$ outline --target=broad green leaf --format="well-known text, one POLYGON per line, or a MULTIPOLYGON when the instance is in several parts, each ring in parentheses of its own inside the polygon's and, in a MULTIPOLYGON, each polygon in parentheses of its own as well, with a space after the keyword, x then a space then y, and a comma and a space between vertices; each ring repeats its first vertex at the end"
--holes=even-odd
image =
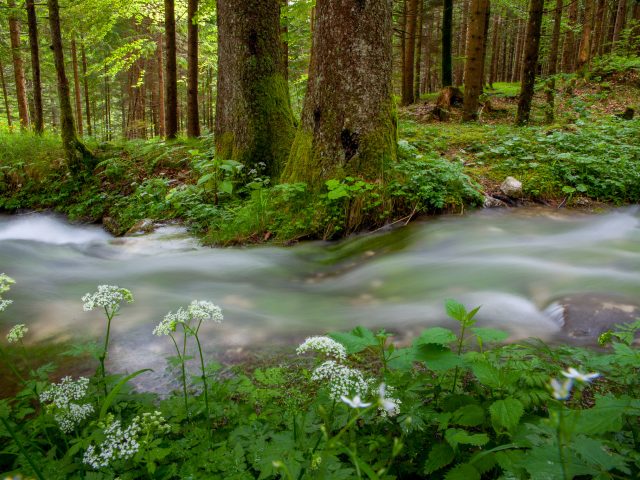
POLYGON ((219 192, 229 194, 229 195, 233 193, 233 184, 230 180, 225 180, 219 184, 219 192))
POLYGON ((445 304, 446 312, 448 316, 457 321, 463 323, 467 318, 467 313, 466 309, 463 304, 453 299, 446 299, 445 304))
POLYGON ((428 344, 447 345, 451 344, 457 340, 457 336, 451 330, 439 327, 434 327, 423 330, 419 337, 414 341, 414 345, 428 344))
POLYGON ((445 476, 445 480, 480 480, 481 476, 479 472, 471 465, 467 464, 459 464, 447 472, 445 476))
POLYGON ((352 354, 360 352, 369 347, 378 345, 378 341, 372 331, 362 327, 357 327, 349 333, 338 332, 328 333, 329 336, 343 345, 346 349, 348 354, 352 354))
POLYGON ((500 433, 505 430, 510 433, 514 431, 517 427, 521 418, 524 413, 524 406, 519 400, 510 397, 505 399, 494 402, 489 408, 489 410, 494 430, 498 433, 500 433))
POLYGON ((509 334, 506 332, 498 329, 488 328, 475 327, 470 330, 482 341, 483 344, 490 343, 498 343, 502 342, 508 338, 509 334))
POLYGON ((489 439, 488 435, 484 433, 472 434, 465 430, 452 428, 447 430, 445 433, 445 439, 454 449, 460 444, 464 444, 476 446, 482 446, 488 443, 489 439))
POLYGON ((452 369, 458 366, 462 366, 464 362, 462 358, 454 354, 449 348, 434 344, 424 344, 415 346, 416 352, 415 360, 424 362, 427 368, 436 372, 440 372, 452 369))
POLYGON ((572 439, 570 446, 571 450, 575 451, 586 463, 608 471, 616 469, 629 475, 630 471, 627 467, 627 463, 623 457, 611 451, 604 443, 599 440, 580 435, 576 438, 572 439))
POLYGON ((216 176, 215 175, 214 173, 208 173, 210 174, 206 174, 199 178, 197 182, 197 185, 201 185, 208 182, 209 181, 216 176))
POLYGON ((450 464, 455 457, 454 450, 446 443, 437 443, 432 446, 424 466, 424 473, 428 475, 450 464))
POLYGON ((392 355, 390 360, 388 362, 388 366, 392 369, 407 371, 412 369, 413 365, 416 361, 416 350, 412 347, 407 348, 403 348, 395 350, 392 355))
POLYGON ((453 414, 451 423, 469 427, 481 425, 484 421, 485 417, 485 411, 481 406, 472 404, 470 405, 466 405, 456 410, 453 414))
POLYGON ((480 363, 476 363, 471 366, 473 372, 479 382, 485 386, 492 388, 500 388, 502 384, 500 376, 500 372, 493 366, 486 362, 482 362, 480 363))

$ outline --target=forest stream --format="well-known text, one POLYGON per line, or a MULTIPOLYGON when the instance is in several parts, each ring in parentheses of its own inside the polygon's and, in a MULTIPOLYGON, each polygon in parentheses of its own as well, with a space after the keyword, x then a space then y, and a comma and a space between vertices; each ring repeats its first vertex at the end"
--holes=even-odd
POLYGON ((481 210, 462 216, 443 216, 419 221, 399 229, 355 236, 338 243, 310 242, 291 247, 262 246, 239 248, 203 248, 179 226, 164 225, 150 234, 115 239, 96 225, 72 225, 59 216, 36 214, 0 217, 0 270, 17 280, 7 297, 15 302, 0 318, 2 332, 18 321, 30 326, 30 341, 53 342, 98 337, 105 327, 100 311, 83 312, 81 297, 101 284, 118 285, 132 290, 136 303, 123 306, 112 327, 111 369, 121 371, 149 367, 164 370, 164 355, 171 352, 171 341, 152 336, 152 329, 169 312, 195 299, 210 300, 224 308, 224 323, 207 325, 203 335, 209 354, 288 343, 308 334, 355 327, 386 328, 402 337, 432 325, 452 325, 445 318, 443 301, 452 297, 471 307, 481 305, 479 324, 508 330, 513 340, 534 336, 550 341, 580 341, 581 334, 562 328, 561 298, 578 304, 570 307, 590 309, 592 299, 609 304, 608 297, 621 300, 620 313, 635 316, 640 286, 640 207, 634 206, 596 214, 542 208, 481 210))

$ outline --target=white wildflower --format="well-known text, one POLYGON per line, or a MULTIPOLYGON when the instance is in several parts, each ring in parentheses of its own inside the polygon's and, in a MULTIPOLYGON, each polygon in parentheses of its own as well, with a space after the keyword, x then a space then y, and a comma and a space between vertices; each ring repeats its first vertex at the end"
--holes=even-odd
POLYGON ((600 377, 600 373, 582 373, 575 369, 571 367, 566 371, 561 372, 562 375, 569 379, 576 380, 582 383, 589 383, 596 378, 600 377))
POLYGON ((311 377, 312 381, 326 381, 329 388, 331 399, 338 400, 343 396, 348 396, 354 394, 358 395, 362 397, 366 396, 370 386, 370 381, 365 380, 364 376, 359 370, 350 368, 340 364, 333 360, 330 360, 323 363, 315 369, 311 377))
POLYGON ((392 396, 395 390, 394 387, 387 386, 383 383, 378 387, 378 395, 379 393, 378 402, 379 410, 382 416, 386 416, 390 417, 397 416, 400 412, 400 406, 402 402, 401 400, 392 396))
POLYGON ((12 278, 3 273, 1 274, 0 275, 0 294, 6 292, 10 290, 10 285, 14 284, 15 282, 12 278))
POLYGON ((54 417, 62 431, 69 434, 78 425, 92 414, 94 410, 93 406, 89 403, 80 403, 85 397, 88 390, 89 383, 89 379, 85 377, 81 377, 75 380, 68 376, 61 379, 60 383, 50 385, 49 388, 40 394, 40 402, 49 404, 46 407, 48 411, 54 414, 54 417))
POLYGON ((372 405, 372 403, 368 403, 362 402, 360 395, 356 395, 352 398, 354 399, 349 399, 349 398, 345 396, 341 396, 341 400, 352 408, 356 409, 361 408, 366 408, 372 405))
POLYGON ((569 378, 562 383, 556 379, 551 379, 550 384, 551 388, 553 397, 557 400, 561 400, 562 401, 567 400, 570 396, 573 385, 573 378, 569 378))
POLYGON ((212 320, 217 323, 221 323, 223 319, 222 311, 220 307, 208 301, 193 300, 188 308, 188 312, 192 319, 198 321, 212 320))
POLYGON ((127 289, 109 285, 100 285, 95 293, 86 293, 82 298, 83 306, 84 311, 90 311, 98 307, 103 307, 113 312, 117 311, 119 308, 121 303, 125 301, 129 303, 133 303, 133 297, 131 292, 127 289))
POLYGON ((0 300, 0 312, 3 312, 7 307, 13 303, 13 301, 11 300, 0 300))
POLYGON ((15 343, 21 340, 29 330, 25 324, 18 324, 11 328, 11 329, 6 337, 9 343, 15 343))
POLYGON ((130 458, 138 452, 140 445, 138 437, 140 432, 139 417, 136 417, 126 429, 123 429, 119 420, 113 421, 109 426, 104 429, 105 440, 98 446, 90 445, 85 452, 83 462, 95 469, 106 467, 114 460, 122 459, 125 460, 130 458))
POLYGON ((299 355, 303 354, 309 351, 316 351, 343 361, 346 359, 346 350, 344 346, 327 336, 315 336, 307 338, 297 349, 296 352, 299 355))
POLYGON ((153 334, 158 336, 169 335, 176 330, 177 324, 182 323, 186 324, 189 320, 189 315, 184 309, 180 308, 174 313, 170 311, 158 325, 157 325, 153 331, 153 334))

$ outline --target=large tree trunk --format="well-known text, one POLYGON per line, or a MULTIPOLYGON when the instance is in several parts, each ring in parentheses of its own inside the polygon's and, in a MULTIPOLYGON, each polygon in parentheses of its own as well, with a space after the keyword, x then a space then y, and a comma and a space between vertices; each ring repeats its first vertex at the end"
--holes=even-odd
POLYGON ((594 3, 597 0, 585 0, 585 6, 583 23, 582 36, 577 64, 576 66, 577 70, 581 70, 587 66, 590 60, 591 50, 591 43, 594 3))
POLYGON ((295 134, 280 34, 280 12, 281 0, 218 0, 218 73, 215 130, 216 153, 219 158, 232 159, 249 165, 263 167, 262 172, 273 177, 279 175, 286 161, 295 134))
POLYGON ((7 118, 7 126, 10 127, 12 126, 12 119, 10 110, 10 106, 8 98, 8 94, 4 74, 4 67, 0 59, 0 82, 2 89, 3 96, 6 116, 7 118))
POLYGON ((54 61, 57 77, 58 96, 60 112, 61 136, 68 166, 72 174, 78 174, 84 171, 89 172, 94 168, 94 157, 76 135, 72 110, 69 85, 65 71, 64 56, 61 33, 58 0, 47 0, 49 15, 49 20, 54 61))
POLYGON ((563 6, 564 0, 556 0, 556 7, 554 13, 554 21, 549 57, 549 62, 548 75, 555 75, 557 72, 559 45, 561 25, 563 6))
POLYGON ((453 18, 453 0, 444 0, 442 24, 442 86, 444 87, 453 85, 452 64, 452 40, 453 18))
POLYGON ((464 1, 461 7, 461 17, 458 46, 460 58, 457 62, 455 80, 457 86, 463 84, 464 68, 465 61, 464 59, 466 48, 468 21, 469 0, 464 0, 464 1))
POLYGON ((414 74, 415 52, 416 29, 417 23, 418 0, 407 0, 406 23, 406 41, 404 53, 403 72, 402 105, 409 105, 414 103, 414 74))
POLYGON ((528 21, 525 39, 525 49, 523 70, 516 122, 519 126, 528 123, 530 117, 531 105, 534 93, 535 80, 538 62, 540 38, 544 5, 544 0, 530 0, 528 21))
POLYGON ((156 53, 157 57, 158 88, 158 105, 159 113, 158 111, 159 134, 162 138, 166 135, 165 122, 166 117, 165 110, 165 90, 163 56, 163 47, 162 49, 163 42, 162 35, 160 34, 157 41, 157 49, 156 53))
POLYGON ((164 0, 165 10, 164 24, 165 22, 166 57, 165 68, 166 66, 165 85, 165 133, 167 139, 171 139, 176 138, 178 130, 178 109, 177 86, 177 75, 175 10, 174 0, 164 0))
POLYGON ((188 38, 187 97, 187 136, 192 137, 200 137, 200 128, 198 104, 198 26, 196 20, 196 16, 198 8, 198 0, 188 0, 187 28, 188 38))
POLYGON ((29 40, 31 57, 34 107, 34 116, 33 121, 34 129, 37 134, 42 134, 44 129, 41 76, 38 39, 37 20, 34 0, 26 0, 26 7, 28 20, 29 40))
POLYGON ((396 158, 396 139, 397 122, 392 91, 392 0, 317 0, 316 27, 313 39, 313 52, 308 85, 300 124, 283 177, 286 182, 304 181, 318 189, 326 179, 353 176, 384 182, 386 169, 396 158))
POLYGON ((16 6, 14 0, 8 0, 9 14, 9 20, 10 40, 14 70, 14 74, 20 124, 23 129, 28 128, 29 124, 29 113, 26 89, 26 83, 20 43, 20 26, 19 19, 15 10, 16 6))
POLYGON ((574 30, 577 24, 578 12, 578 2, 574 1, 571 1, 569 6, 568 17, 568 25, 569 27, 566 33, 563 52, 563 72, 568 73, 573 72, 575 67, 574 59, 576 46, 575 44, 576 36, 574 30))
POLYGON ((594 38, 592 44, 592 51, 591 56, 594 57, 601 53, 605 37, 605 27, 604 23, 606 16, 605 6, 606 4, 606 0, 598 0, 597 4, 597 8, 594 19, 595 21, 595 31, 594 38))
POLYGON ((469 16, 468 37, 467 42, 465 72, 464 74, 465 86, 463 117, 465 121, 477 120, 478 116, 479 97, 482 92, 484 80, 483 76, 484 72, 484 53, 486 16, 489 6, 489 0, 471 0, 469 16))
POLYGON ((79 77, 77 54, 77 51, 75 39, 74 37, 71 42, 72 62, 73 73, 74 79, 74 94, 75 102, 76 118, 77 130, 80 136, 84 135, 83 134, 83 124, 81 104, 81 95, 79 77))
POLYGON ((81 42, 81 54, 82 68, 83 82, 85 102, 85 110, 87 125, 87 131, 89 136, 92 136, 91 110, 90 105, 90 98, 88 85, 87 63, 84 42, 81 42))
POLYGON ((627 8, 627 4, 626 0, 619 0, 618 6, 615 18, 615 23, 613 35, 613 48, 615 48, 620 38, 620 34, 624 28, 626 17, 627 8))

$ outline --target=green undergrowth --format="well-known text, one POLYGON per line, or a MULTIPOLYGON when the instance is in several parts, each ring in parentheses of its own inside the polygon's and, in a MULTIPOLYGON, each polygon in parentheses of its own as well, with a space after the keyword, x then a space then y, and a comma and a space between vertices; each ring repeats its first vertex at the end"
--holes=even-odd
MULTIPOLYGON (((48 377, 51 368, 30 357, 13 369, 22 389, 17 395, 0 400, 0 472, 40 479, 267 479, 394 479, 427 478, 452 480, 507 479, 603 479, 636 478, 640 473, 640 352, 632 345, 640 320, 602 335, 600 351, 563 346, 555 348, 535 340, 506 345, 507 333, 475 325, 476 309, 469 311, 457 302, 448 299, 445 310, 460 326, 454 330, 436 327, 424 330, 409 346, 397 347, 390 333, 362 328, 307 339, 288 362, 249 368, 238 367, 223 375, 219 366, 202 359, 200 343, 207 340, 199 330, 202 323, 223 321, 218 306, 199 301, 166 317, 153 332, 176 348, 177 355, 167 358, 168 372, 180 387, 164 396, 135 392, 129 384, 135 377, 152 374, 144 369, 128 375, 98 371, 90 377, 65 379, 50 385, 48 377)), ((102 291, 83 297, 85 309, 104 308, 109 324, 131 307, 122 304, 133 299, 127 290, 103 286, 102 291)), ((29 334, 27 325, 14 327, 0 349, 20 352, 29 334)), ((104 344, 76 345, 68 354, 90 353, 102 364, 108 353, 108 324, 104 344)))

